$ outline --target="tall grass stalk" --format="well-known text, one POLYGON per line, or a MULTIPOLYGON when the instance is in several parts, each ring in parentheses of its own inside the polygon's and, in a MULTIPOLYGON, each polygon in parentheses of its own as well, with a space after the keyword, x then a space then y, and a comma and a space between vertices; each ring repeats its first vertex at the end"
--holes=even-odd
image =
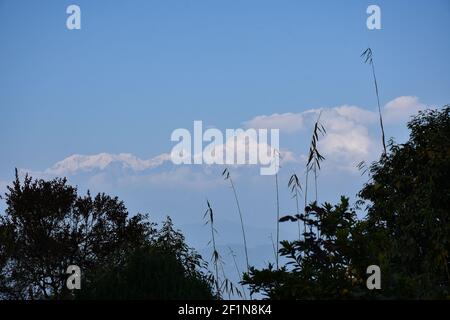
POLYGON ((271 235, 270 233, 270 237, 269 237, 271 241, 274 255, 275 260, 276 260, 277 254, 275 243, 273 237, 272 233, 271 235))
POLYGON ((230 299, 233 294, 236 294, 240 297, 242 297, 242 293, 233 284, 226 276, 224 269, 223 262, 219 253, 216 246, 216 242, 215 235, 218 233, 214 226, 214 213, 209 201, 207 199, 207 209, 204 215, 204 219, 206 220, 205 224, 210 225, 211 235, 211 239, 208 244, 212 244, 213 250, 212 258, 211 259, 213 263, 215 276, 214 277, 214 284, 216 288, 216 297, 219 301, 222 297, 222 293, 226 293, 230 299), (220 282, 219 273, 219 267, 221 271, 223 278, 222 282, 220 282))
MULTIPOLYGON (((288 183, 288 187, 290 190, 293 198, 295 198, 296 208, 296 212, 298 216, 300 214, 299 205, 299 196, 302 190, 299 178, 298 177, 295 173, 293 173, 290 178, 288 183)), ((300 219, 297 220, 298 226, 299 241, 301 238, 301 224, 300 219)), ((306 225, 304 220, 304 229, 306 233, 306 225)))
POLYGON ((384 128, 381 110, 380 102, 378 85, 375 70, 373 58, 373 53, 370 47, 369 47, 360 55, 365 59, 364 62, 370 64, 371 66, 374 83, 375 91, 377 99, 377 102, 379 114, 379 119, 381 131, 382 139, 383 151, 384 151, 383 155, 387 154, 384 128))
MULTIPOLYGON (((309 174, 309 170, 307 165, 306 167, 305 180, 305 184, 304 201, 304 211, 305 217, 306 215, 307 200, 308 194, 308 190, 309 174)), ((304 221, 304 230, 306 233, 306 224, 304 221)), ((311 228, 310 226, 310 230, 311 232, 311 228)))
POLYGON ((276 246, 276 265, 277 271, 279 268, 279 247, 280 239, 279 241, 280 235, 280 221, 279 223, 280 217, 280 211, 279 194, 278 175, 279 174, 275 174, 276 193, 276 197, 277 217, 277 221, 276 246))
POLYGON ((215 275, 215 282, 217 298, 219 300, 221 296, 221 291, 219 283, 219 271, 220 256, 216 248, 215 234, 217 233, 217 232, 214 227, 214 217, 213 210, 208 200, 207 201, 207 209, 204 215, 204 219, 206 219, 206 224, 210 224, 211 235, 211 239, 213 250, 212 258, 211 259, 214 265, 215 275))
POLYGON ((318 189, 317 184, 317 171, 321 169, 320 164, 325 159, 320 153, 318 149, 318 143, 320 135, 325 135, 326 131, 325 127, 321 124, 320 120, 322 112, 320 112, 318 117, 315 123, 309 151, 307 165, 307 171, 314 171, 315 187, 315 200, 317 203, 317 193, 318 189))
POLYGON ((326 131, 325 127, 321 124, 320 120, 322 113, 321 111, 315 123, 312 136, 311 141, 308 157, 308 160, 306 166, 306 176, 305 199, 305 209, 307 205, 307 197, 306 192, 307 194, 309 172, 312 171, 314 174, 315 198, 316 204, 318 200, 318 177, 317 172, 321 169, 320 164, 325 158, 319 153, 318 147, 319 137, 325 135, 326 131))
MULTIPOLYGON (((228 247, 234 263, 235 268, 239 278, 240 282, 242 282, 242 274, 240 270, 236 261, 236 256, 234 252, 231 248, 232 247, 228 247)), ((247 297, 246 295, 244 286, 241 284, 242 293, 243 293, 245 301, 246 299, 247 301, 247 297)))
POLYGON ((222 173, 222 175, 225 179, 230 181, 231 188, 232 188, 240 219, 244 246, 246 262, 247 272, 249 273, 250 271, 248 255, 248 249, 247 245, 245 229, 244 225, 243 216, 237 194, 232 178, 228 169, 226 168, 222 173))

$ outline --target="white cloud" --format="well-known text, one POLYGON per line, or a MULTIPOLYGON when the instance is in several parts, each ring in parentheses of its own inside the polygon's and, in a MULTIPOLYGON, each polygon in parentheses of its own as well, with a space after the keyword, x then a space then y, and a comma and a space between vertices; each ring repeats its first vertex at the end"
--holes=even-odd
MULTIPOLYGON (((338 159, 343 165, 347 164, 351 167, 354 166, 353 162, 357 161, 374 159, 379 153, 379 147, 377 142, 374 137, 370 134, 378 124, 378 114, 377 110, 370 110, 352 105, 343 105, 341 106, 317 109, 311 109, 298 113, 271 114, 270 116, 264 115, 257 116, 250 120, 243 123, 248 127, 261 128, 279 128, 281 132, 289 133, 293 133, 305 128, 311 129, 319 112, 322 111, 322 121, 327 131, 325 137, 321 138, 319 144, 325 156, 329 159, 338 159)), ((387 124, 401 123, 404 124, 409 118, 420 110, 424 109, 424 104, 421 103, 417 97, 411 96, 400 96, 388 102, 383 109, 383 118, 387 124)))
MULTIPOLYGON (((42 171, 35 171, 24 169, 19 170, 21 177, 28 173, 34 178, 40 178, 47 179, 66 176, 72 178, 81 173, 90 173, 82 178, 86 186, 95 190, 111 190, 117 187, 122 187, 142 185, 161 187, 176 187, 190 189, 201 189, 205 190, 219 184, 223 179, 219 176, 210 176, 206 166, 195 168, 184 166, 169 166, 161 170, 151 171, 146 171, 149 169, 156 169, 167 162, 172 164, 171 159, 169 154, 164 153, 150 159, 146 160, 141 159, 131 154, 117 154, 101 153, 92 155, 72 155, 58 162, 51 167, 42 171), (118 165, 122 170, 130 169, 130 171, 110 171, 111 165, 118 165)), ((4 185, 0 180, 0 191, 4 185)))
POLYGON ((56 163, 51 167, 41 171, 37 170, 32 170, 24 168, 18 170, 21 177, 27 174, 36 179, 51 179, 57 177, 74 177, 85 172, 90 174, 89 183, 94 186, 102 184, 106 185, 105 181, 111 182, 111 177, 117 175, 130 174, 128 175, 138 174, 148 169, 153 169, 158 167, 171 160, 170 155, 164 153, 149 159, 143 160, 131 154, 125 153, 117 154, 102 153, 91 155, 83 155, 75 154, 64 159, 56 163), (108 170, 112 168, 119 168, 125 170, 120 172, 108 170), (124 171, 129 170, 130 172, 124 171))
POLYGON ((283 132, 291 133, 300 130, 304 125, 304 117, 303 113, 286 113, 280 114, 276 113, 268 116, 264 115, 257 116, 252 119, 243 123, 246 128, 263 129, 278 129, 283 132))
POLYGON ((137 171, 141 171, 159 166, 165 162, 170 160, 170 155, 166 154, 162 154, 147 160, 143 160, 131 154, 124 153, 116 154, 101 153, 94 155, 80 155, 76 154, 62 160, 46 170, 43 173, 51 175, 66 175, 75 174, 79 172, 87 172, 98 169, 99 170, 103 170, 113 163, 118 163, 123 169, 128 168, 137 171))
POLYGON ((273 168, 277 167, 279 163, 285 163, 295 161, 293 153, 288 150, 280 150, 279 143, 279 131, 273 130, 262 132, 252 128, 245 130, 241 129, 231 130, 227 130, 224 138, 224 134, 217 130, 205 139, 211 140, 203 143, 203 150, 194 154, 190 154, 192 150, 187 150, 190 146, 179 145, 172 149, 172 153, 177 159, 173 161, 178 164, 202 164, 206 167, 212 165, 225 165, 235 167, 252 165, 261 169, 261 172, 267 172, 266 168, 273 168))
POLYGON ((263 128, 272 129, 270 128, 280 129, 281 132, 289 133, 293 133, 311 125, 320 111, 328 112, 331 111, 335 111, 335 115, 354 121, 355 123, 370 124, 376 122, 377 116, 375 112, 351 105, 343 105, 338 107, 326 108, 314 108, 298 113, 290 113, 278 114, 276 113, 269 116, 265 115, 257 116, 248 121, 244 122, 245 127, 258 129, 263 128))
MULTIPOLYGON (((298 113, 289 113, 266 115, 259 115, 248 121, 244 122, 245 128, 264 129, 278 129, 282 132, 291 134, 303 129, 307 129, 307 139, 302 142, 308 144, 311 129, 319 113, 322 112, 322 121, 328 133, 320 138, 319 145, 321 152, 326 158, 330 167, 349 168, 354 169, 356 163, 375 159, 381 153, 378 138, 378 131, 372 135, 378 128, 378 112, 351 105, 342 105, 337 107, 323 108, 314 108, 298 113)), ((152 158, 145 160, 128 153, 113 154, 105 153, 90 155, 81 155, 75 154, 56 163, 51 167, 43 171, 20 170, 21 174, 28 172, 34 177, 69 176, 84 172, 93 172, 92 179, 97 184, 107 178, 103 173, 112 166, 130 170, 122 172, 117 179, 122 179, 123 182, 144 181, 151 183, 168 184, 166 183, 181 184, 191 188, 194 184, 205 185, 200 181, 207 176, 208 165, 203 165, 200 170, 188 168, 170 166, 158 171, 145 172, 145 170, 159 167, 166 163, 171 163, 170 154, 164 153, 152 158)), ((409 96, 402 96, 388 102, 383 109, 384 117, 387 123, 405 122, 408 117, 424 107, 417 97, 409 96)), ((214 155, 226 152, 244 153, 248 159, 250 155, 249 141, 245 139, 246 135, 238 135, 235 147, 230 151, 232 145, 229 140, 214 146, 214 155)), ((293 151, 285 149, 280 151, 281 163, 296 162, 302 162, 302 156, 295 156, 293 151)), ((264 148, 273 153, 279 146, 270 145, 262 141, 251 141, 257 145, 257 149, 264 148)), ((6 190, 6 183, 0 181, 0 191, 6 190)))
POLYGON ((404 122, 408 121, 411 116, 417 114, 418 110, 423 110, 425 106, 421 103, 417 97, 411 96, 401 96, 390 101, 384 106, 383 111, 383 116, 387 123, 393 123, 404 122))
MULTIPOLYGON (((309 109, 299 113, 285 113, 281 114, 275 113, 271 115, 259 115, 243 123, 246 128, 253 128, 257 129, 264 128, 270 129, 274 128, 286 133, 293 133, 308 126, 321 109, 326 112, 331 111, 335 111, 335 115, 352 121, 359 124, 368 125, 376 124, 378 120, 378 112, 351 105, 343 105, 335 107, 318 109, 318 108, 309 109)), ((383 116, 386 122, 404 122, 408 120, 410 116, 415 114, 420 110, 424 109, 425 105, 421 103, 417 97, 411 96, 400 96, 388 102, 383 109, 383 116)))
POLYGON ((118 180, 118 184, 122 186, 137 185, 148 185, 157 187, 178 189, 197 190, 205 191, 217 186, 224 184, 223 178, 218 174, 212 174, 202 170, 194 171, 192 167, 183 166, 179 166, 166 171, 140 175, 138 174, 130 176, 126 176, 122 177, 118 180))
POLYGON ((372 142, 367 132, 364 128, 354 128, 348 132, 333 132, 328 134, 320 143, 324 150, 325 154, 332 155, 347 155, 347 159, 354 159, 354 157, 361 157, 361 160, 365 160, 369 154, 369 150, 372 142))
POLYGON ((281 150, 280 153, 280 163, 281 165, 292 162, 293 163, 298 162, 298 161, 294 152, 287 150, 281 150))
POLYGON ((377 121, 377 117, 376 113, 356 106, 347 105, 343 105, 343 106, 333 108, 337 113, 339 115, 344 117, 357 123, 367 124, 371 124, 377 121))
POLYGON ((343 161, 349 161, 355 159, 366 160, 369 158, 373 143, 369 133, 368 126, 376 123, 377 119, 376 113, 356 106, 346 105, 336 107, 317 109, 309 109, 300 113, 286 113, 281 115, 277 114, 270 116, 258 116, 244 123, 248 126, 274 128, 278 127, 287 133, 292 133, 303 128, 309 128, 311 129, 319 113, 322 112, 321 119, 328 133, 318 141, 323 151, 324 155, 330 158, 339 158, 343 161))
POLYGON ((359 162, 363 161, 373 160, 379 152, 373 138, 370 134, 368 123, 372 123, 373 120, 370 112, 356 107, 342 109, 342 107, 335 108, 324 110, 322 117, 322 122, 327 131, 326 135, 319 139, 319 149, 326 160, 326 166, 330 168, 337 168, 352 171, 356 171, 356 166, 359 162), (346 114, 350 109, 354 109, 355 113, 346 114), (361 114, 361 117, 353 117, 357 114, 361 114))

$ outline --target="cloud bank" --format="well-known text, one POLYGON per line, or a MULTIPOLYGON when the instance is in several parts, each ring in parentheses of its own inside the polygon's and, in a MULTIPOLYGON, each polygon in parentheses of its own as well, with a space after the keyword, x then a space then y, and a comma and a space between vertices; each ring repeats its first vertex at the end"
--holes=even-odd
MULTIPOLYGON (((292 135, 299 132, 309 133, 320 112, 322 122, 327 131, 327 135, 320 140, 319 145, 327 158, 335 160, 334 164, 341 169, 355 164, 349 162, 355 159, 359 161, 373 160, 380 152, 379 139, 379 130, 378 126, 379 116, 377 110, 370 110, 354 105, 341 105, 343 106, 311 109, 298 113, 290 113, 266 115, 259 115, 243 123, 246 128, 277 128, 285 134, 292 135)), ((382 115, 385 122, 389 125, 404 124, 420 110, 424 110, 425 106, 416 96, 400 96, 388 102, 382 109, 382 115)))
POLYGON ((122 168, 127 169, 127 168, 136 171, 141 171, 157 167, 170 160, 170 154, 162 154, 147 160, 143 160, 129 153, 114 154, 104 153, 99 154, 91 155, 80 155, 76 154, 68 157, 58 162, 51 167, 45 170, 44 173, 55 175, 67 175, 74 174, 81 171, 86 172, 97 169, 102 170, 115 163, 119 164, 122 168))
MULTIPOLYGON (((320 138, 319 148, 326 159, 326 165, 331 169, 349 169, 355 172, 355 164, 361 161, 370 161, 375 159, 379 156, 381 148, 378 121, 378 112, 353 105, 341 105, 341 106, 322 108, 313 108, 297 113, 275 113, 271 115, 258 115, 247 121, 242 122, 245 128, 262 129, 279 129, 282 134, 281 145, 285 137, 294 136, 300 132, 303 136, 302 143, 307 144, 310 138, 312 127, 317 118, 321 113, 321 121, 327 130, 327 134, 320 138)), ((111 154, 107 153, 100 153, 91 155, 74 154, 41 171, 35 171, 24 169, 20 170, 22 174, 27 172, 36 177, 73 176, 81 174, 91 175, 91 182, 97 184, 104 184, 111 183, 107 173, 113 171, 120 171, 120 175, 115 174, 115 180, 125 184, 152 184, 160 186, 177 185, 192 189, 197 185, 206 188, 211 187, 217 180, 208 175, 211 166, 206 164, 199 166, 175 166, 171 161, 170 153, 163 153, 149 159, 142 159, 130 153, 111 154)), ((426 107, 415 96, 400 96, 388 102, 382 109, 383 118, 388 125, 403 124, 414 114, 426 107)), ((301 146, 301 150, 292 145, 287 148, 282 146, 280 151, 282 167, 297 164, 301 164, 305 161, 308 145, 301 146)), ((236 142, 236 152, 241 152, 243 148, 248 153, 246 140, 244 136, 238 136, 236 142)), ((228 140, 224 144, 218 145, 214 148, 214 153, 228 152, 230 148, 228 140)), ((6 183, 0 182, 0 190, 6 189, 6 183)), ((250 166, 234 166, 245 169, 250 166)), ((270 150, 271 146, 265 146, 270 150)))

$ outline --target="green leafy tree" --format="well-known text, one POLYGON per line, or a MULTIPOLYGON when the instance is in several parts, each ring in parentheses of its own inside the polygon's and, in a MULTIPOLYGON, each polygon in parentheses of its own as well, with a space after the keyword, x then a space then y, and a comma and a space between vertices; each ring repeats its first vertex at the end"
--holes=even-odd
POLYGON ((281 241, 280 255, 286 259, 287 263, 278 270, 274 270, 272 264, 262 270, 251 269, 249 274, 244 274, 243 283, 249 285, 253 292, 259 292, 271 299, 333 299, 347 297, 359 290, 362 284, 362 275, 359 269, 352 267, 355 262, 351 257, 358 256, 359 248, 353 245, 354 239, 361 237, 361 228, 357 220, 355 211, 349 208, 348 198, 342 197, 339 205, 333 206, 327 203, 319 207, 315 202, 305 208, 305 214, 298 214, 281 218, 280 222, 293 221, 302 221, 309 231, 304 231, 302 239, 291 241, 281 241))
MULTIPOLYGON (((123 271, 125 275, 117 277, 124 297, 143 298, 158 298, 207 296, 208 290, 207 276, 200 270, 201 257, 187 247, 180 232, 173 230, 172 222, 169 218, 159 232, 155 227, 144 215, 129 216, 124 204, 118 199, 102 194, 92 197, 89 192, 84 196, 78 196, 76 188, 68 185, 66 179, 42 180, 35 180, 27 176, 21 183, 16 170, 16 178, 5 195, 7 207, 4 215, 0 216, 0 299, 74 299, 74 293, 66 288, 67 270, 68 265, 76 265, 80 267, 83 279, 83 286, 89 289, 97 277, 103 276, 112 279, 117 276, 113 272, 123 271), (151 284, 149 278, 160 281, 153 285, 163 287, 163 281, 167 280, 170 285, 166 291, 147 289, 151 284), (147 280, 138 284, 147 286, 140 291, 136 287, 141 276, 147 280)), ((111 296, 108 292, 100 290, 86 290, 86 297, 97 299, 111 296)))
POLYGON ((206 264, 198 253, 186 245, 183 235, 179 230, 175 230, 171 219, 167 218, 162 227, 152 237, 148 244, 137 249, 129 251, 122 263, 114 264, 106 268, 102 268, 86 276, 82 284, 82 290, 77 293, 77 299, 165 299, 186 299, 195 300, 199 299, 206 300, 213 299, 212 287, 213 279, 206 269, 206 264))
POLYGON ((275 271, 271 265, 261 270, 251 268, 249 273, 244 274, 243 283, 249 285, 253 292, 260 292, 271 299, 352 299, 356 298, 407 299, 450 298, 449 254, 450 223, 449 219, 450 197, 450 128, 449 105, 441 109, 421 112, 407 124, 411 132, 409 140, 404 144, 389 143, 389 151, 370 167, 370 180, 359 193, 358 208, 365 206, 367 216, 363 219, 357 219, 355 210, 349 207, 348 199, 343 197, 338 205, 325 204, 318 206, 315 202, 305 208, 305 213, 282 217, 280 221, 303 221, 306 226, 303 238, 295 241, 282 241, 280 252, 287 260, 286 265, 275 271), (366 288, 367 268, 371 265, 379 265, 382 273, 382 289, 370 291, 366 288))
POLYGON ((446 106, 439 110, 429 110, 421 112, 407 124, 411 132, 408 142, 399 145, 390 142, 390 152, 378 162, 372 165, 370 169, 372 179, 364 187, 359 195, 367 204, 367 224, 369 237, 376 239, 381 237, 386 239, 375 244, 379 253, 378 262, 384 271, 384 285, 390 296, 406 298, 434 298, 450 296, 449 256, 450 248, 450 222, 449 218, 450 198, 450 107, 446 106))

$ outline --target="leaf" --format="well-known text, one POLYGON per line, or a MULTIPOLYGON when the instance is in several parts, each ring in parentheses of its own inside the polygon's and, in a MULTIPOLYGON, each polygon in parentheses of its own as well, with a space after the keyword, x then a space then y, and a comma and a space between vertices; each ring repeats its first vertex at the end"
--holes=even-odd
POLYGON ((295 216, 287 215, 288 216, 281 217, 279 220, 279 222, 284 222, 289 221, 293 222, 297 221, 297 218, 295 216))

